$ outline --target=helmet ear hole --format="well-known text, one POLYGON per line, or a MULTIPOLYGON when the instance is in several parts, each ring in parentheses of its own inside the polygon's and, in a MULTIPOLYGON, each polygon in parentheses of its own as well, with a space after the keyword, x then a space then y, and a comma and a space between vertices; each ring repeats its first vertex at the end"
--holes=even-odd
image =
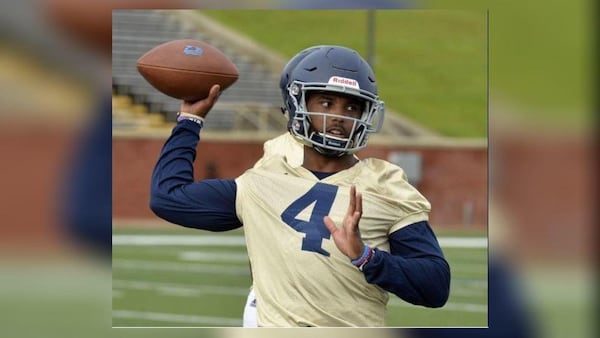
POLYGON ((292 82, 291 76, 293 72, 301 61, 307 56, 316 51, 327 46, 320 45, 310 47, 303 50, 298 53, 293 57, 288 62, 285 66, 280 77, 279 86, 282 95, 284 107, 288 113, 288 119, 292 119, 295 112, 295 107, 292 102, 289 98, 289 87, 292 82))

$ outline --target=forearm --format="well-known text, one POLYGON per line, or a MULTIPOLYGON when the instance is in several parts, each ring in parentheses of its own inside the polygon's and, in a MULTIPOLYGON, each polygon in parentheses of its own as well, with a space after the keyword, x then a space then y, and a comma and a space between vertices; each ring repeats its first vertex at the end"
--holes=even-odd
POLYGON ((193 163, 196 157, 196 150, 199 140, 200 124, 185 120, 178 123, 163 148, 153 172, 151 186, 150 207, 156 215, 170 222, 184 226, 213 231, 225 231, 242 226, 235 213, 235 201, 236 191, 235 182, 231 180, 207 180, 194 182, 193 163))
POLYGON ((450 269, 437 240, 428 223, 424 221, 409 225, 391 234, 389 238, 391 253, 375 250, 373 256, 363 269, 367 281, 377 285, 410 303, 430 307, 439 307, 445 304, 449 296, 450 278, 450 269))
POLYGON ((200 125, 191 121, 185 120, 177 123, 162 149, 159 158, 152 175, 151 192, 167 193, 182 185, 194 182, 193 169, 193 163, 196 157, 196 148, 199 142, 200 125))
POLYGON ((383 251, 375 250, 373 257, 365 266, 363 270, 367 282, 375 284, 408 302, 417 305, 422 305, 428 307, 440 307, 444 305, 448 299, 449 293, 450 271, 447 262, 442 258, 438 257, 404 258, 399 256, 395 256, 383 251))

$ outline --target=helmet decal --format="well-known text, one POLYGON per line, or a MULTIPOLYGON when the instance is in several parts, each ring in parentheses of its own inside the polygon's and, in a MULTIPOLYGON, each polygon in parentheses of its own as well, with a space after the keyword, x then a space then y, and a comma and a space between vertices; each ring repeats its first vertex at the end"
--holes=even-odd
POLYGON ((360 89, 359 84, 356 80, 342 77, 334 76, 332 76, 328 81, 329 84, 334 84, 347 86, 351 88, 358 89, 360 89))

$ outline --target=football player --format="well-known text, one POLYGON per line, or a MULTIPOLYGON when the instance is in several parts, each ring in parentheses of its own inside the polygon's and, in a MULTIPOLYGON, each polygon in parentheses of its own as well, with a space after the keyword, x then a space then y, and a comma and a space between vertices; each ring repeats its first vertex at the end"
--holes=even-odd
POLYGON ((303 147, 302 164, 292 163, 284 156, 269 156, 234 180, 216 179, 193 182, 193 164, 204 119, 218 98, 219 87, 214 85, 208 98, 195 102, 182 102, 178 122, 163 148, 153 172, 150 207, 159 217, 176 224, 212 231, 225 231, 244 226, 247 248, 252 269, 253 287, 257 300, 257 322, 259 326, 384 326, 388 293, 392 293, 410 303, 430 307, 443 307, 449 295, 450 269, 428 221, 430 204, 407 180, 401 168, 380 159, 359 159, 352 155, 366 146, 369 135, 379 130, 383 121, 383 103, 378 97, 375 77, 370 67, 356 51, 340 46, 317 46, 294 66, 285 85, 285 107, 289 120, 289 132, 303 147))
MULTIPOLYGON (((303 147, 302 143, 298 142, 290 131, 265 142, 263 146, 263 157, 255 163, 254 168, 260 167, 266 158, 273 156, 285 156, 288 163, 293 166, 301 166, 303 161, 303 147)), ((310 53, 325 46, 312 46, 298 53, 288 61, 282 72, 279 85, 284 103, 287 101, 288 93, 288 87, 292 71, 300 61, 310 53)), ((256 296, 254 291, 251 287, 245 303, 243 314, 243 327, 257 327, 256 301, 256 296)), ((286 107, 282 107, 282 112, 289 117, 289 112, 286 107)), ((288 130, 291 125, 292 119, 288 119, 288 130)))

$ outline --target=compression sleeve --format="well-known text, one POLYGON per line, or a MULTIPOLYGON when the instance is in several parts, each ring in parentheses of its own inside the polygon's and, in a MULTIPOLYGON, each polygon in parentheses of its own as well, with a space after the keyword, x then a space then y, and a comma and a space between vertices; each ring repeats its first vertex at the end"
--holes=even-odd
POLYGON ((213 179, 194 182, 193 170, 193 163, 196 157, 196 148, 199 142, 200 125, 191 121, 186 120, 178 122, 162 149, 151 178, 150 201, 150 208, 158 217, 179 225, 211 231, 224 231, 234 229, 242 226, 235 212, 236 185, 234 180, 218 179, 213 179))
POLYGON ((377 285, 410 303, 430 307, 440 307, 445 304, 449 296, 450 280, 450 269, 436 238, 427 221, 422 221, 404 227, 391 234, 389 238, 390 244, 390 253, 375 249, 373 257, 364 267, 363 271, 368 282, 377 285))

